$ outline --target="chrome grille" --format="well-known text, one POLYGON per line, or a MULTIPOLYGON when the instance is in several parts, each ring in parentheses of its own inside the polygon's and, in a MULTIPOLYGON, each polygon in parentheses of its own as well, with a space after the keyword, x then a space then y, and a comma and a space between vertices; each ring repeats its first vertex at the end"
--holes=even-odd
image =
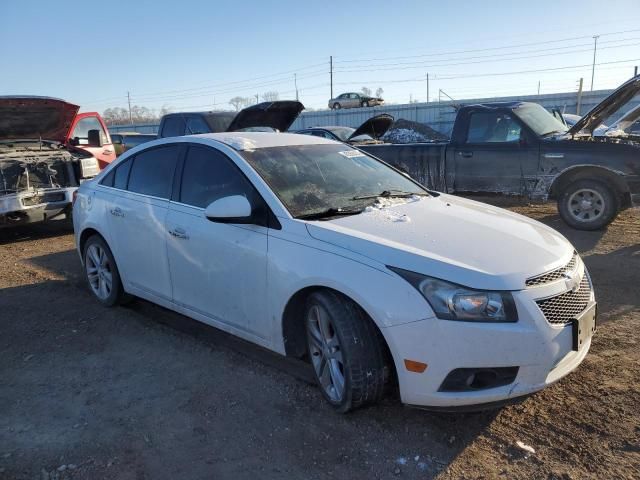
POLYGON ((568 272, 573 272, 576 267, 577 263, 578 255, 575 251, 570 261, 564 266, 558 268, 546 273, 536 276, 530 278, 526 280, 525 285, 528 287, 536 286, 544 284, 553 282, 564 278, 564 274, 568 272))
POLYGON ((540 300, 536 300, 536 303, 543 313, 548 322, 554 324, 565 324, 570 322, 586 309, 590 299, 592 287, 588 275, 585 270, 585 274, 579 286, 578 290, 574 292, 570 291, 556 296, 540 300))

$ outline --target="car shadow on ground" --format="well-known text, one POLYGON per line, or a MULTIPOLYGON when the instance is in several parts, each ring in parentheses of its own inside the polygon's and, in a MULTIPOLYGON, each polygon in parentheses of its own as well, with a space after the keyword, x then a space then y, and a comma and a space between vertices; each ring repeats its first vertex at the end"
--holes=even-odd
MULTIPOLYGON (((109 404, 117 390, 140 381, 136 376, 144 375, 145 391, 144 409, 138 415, 149 415, 140 423, 153 422, 154 412, 164 410, 171 401, 192 405, 188 415, 200 417, 213 408, 221 415, 237 420, 236 398, 248 412, 260 413, 259 425, 245 421, 229 427, 236 430, 229 446, 242 450, 258 436, 267 438, 274 432, 285 430, 288 438, 273 447, 282 458, 299 464, 299 472, 315 469, 323 463, 347 474, 353 467, 383 469, 385 478, 399 469, 410 477, 434 478, 493 423, 500 410, 471 413, 432 412, 403 406, 393 394, 379 405, 344 415, 337 414, 324 402, 315 386, 310 367, 303 361, 284 357, 219 330, 143 300, 137 300, 124 307, 106 308, 93 299, 85 284, 76 251, 68 250, 23 260, 66 280, 50 280, 0 290, 3 301, 14 314, 2 322, 4 352, 8 361, 0 369, 0 376, 9 379, 10 387, 4 400, 11 403, 34 395, 41 398, 7 410, 6 422, 20 426, 30 414, 42 419, 52 406, 43 400, 53 394, 56 404, 67 404, 70 425, 82 423, 84 406, 79 404, 77 418, 71 407, 78 402, 79 382, 92 394, 89 400, 95 421, 85 435, 83 442, 90 446, 108 430, 106 442, 127 435, 126 425, 122 425, 122 411, 109 404), (146 371, 133 372, 124 366, 131 364, 134 370, 142 350, 153 362, 163 362, 162 356, 172 359, 159 378, 146 371), (217 386, 215 375, 208 379, 208 371, 217 365, 234 373, 224 382, 225 398, 216 397, 217 386), (191 392, 179 400, 153 393, 162 391, 167 382, 175 384, 175 390, 191 392), (107 365, 118 385, 110 383, 104 374, 91 378, 96 365, 107 365), (317 434, 322 444, 322 453, 307 451, 306 442, 317 434), (12 378, 22 377, 22 373, 38 385, 35 392, 27 385, 10 382, 12 378), (48 357, 43 370, 33 371, 36 365, 28 356, 48 357), (200 363, 194 352, 205 350, 206 366, 200 363), (198 372, 198 382, 192 384, 185 371, 198 372), (327 425, 332 425, 330 433, 325 433, 327 425)), ((42 420, 37 433, 44 437, 60 439, 68 435, 56 421, 42 420)), ((179 455, 190 456, 174 443, 168 457, 180 463, 179 455)), ((198 434, 215 435, 221 426, 198 426, 198 434)), ((70 447, 63 442, 56 447, 42 445, 44 455, 70 447)), ((158 426, 156 436, 175 436, 179 426, 165 432, 158 426)), ((151 446, 142 443, 138 455, 151 446)), ((90 451, 89 456, 100 456, 100 451, 90 451)), ((118 447, 116 440, 106 451, 118 447)), ((185 438, 185 449, 191 441, 185 438)))
POLYGON ((0 228, 0 245, 40 239, 46 239, 71 234, 73 233, 73 226, 71 221, 66 219, 52 220, 48 222, 17 226, 0 228))

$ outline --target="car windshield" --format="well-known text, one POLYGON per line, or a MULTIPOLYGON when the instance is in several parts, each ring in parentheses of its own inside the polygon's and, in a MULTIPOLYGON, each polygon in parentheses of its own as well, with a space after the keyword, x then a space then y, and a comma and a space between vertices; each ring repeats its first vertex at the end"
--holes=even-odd
POLYGON ((347 141, 351 135, 355 130, 354 128, 348 127, 333 127, 329 129, 328 130, 336 136, 342 141, 347 141))
POLYGON ((309 216, 323 211, 343 209, 351 211, 361 209, 374 202, 377 195, 388 192, 424 195, 427 191, 408 178, 379 161, 358 150, 342 144, 318 144, 314 145, 299 145, 263 148, 250 151, 240 151, 241 154, 266 182, 294 217, 309 216))
POLYGON ((539 136, 544 136, 553 133, 563 133, 567 131, 567 127, 540 105, 536 104, 525 104, 513 110, 515 114, 539 136))

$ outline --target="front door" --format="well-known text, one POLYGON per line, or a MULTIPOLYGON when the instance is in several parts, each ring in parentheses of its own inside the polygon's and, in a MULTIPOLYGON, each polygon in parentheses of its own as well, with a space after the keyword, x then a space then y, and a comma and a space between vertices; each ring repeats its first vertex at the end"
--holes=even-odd
POLYGON ((204 215, 204 209, 213 201, 231 195, 245 195, 254 206, 259 199, 254 188, 230 158, 215 148, 199 145, 191 145, 186 154, 179 191, 170 205, 166 221, 168 254, 172 281, 174 302, 206 318, 264 338, 269 331, 266 293, 267 243, 268 239, 266 226, 217 223, 208 220, 204 215))
POLYGON ((89 152, 98 160, 100 169, 104 168, 110 163, 116 159, 116 151, 107 132, 107 130, 100 118, 94 113, 82 113, 77 116, 74 122, 69 139, 71 144, 89 152))
POLYGON ((171 284, 167 257, 165 224, 175 168, 182 149, 180 145, 170 145, 146 150, 127 160, 116 168, 112 179, 106 204, 113 253, 127 289, 136 289, 131 293, 149 294, 165 300, 171 300, 171 284))
POLYGON ((455 167, 454 192, 484 192, 514 194, 526 194, 534 184, 538 166, 538 145, 517 118, 512 113, 497 111, 480 111, 471 113, 466 143, 453 146, 455 167))

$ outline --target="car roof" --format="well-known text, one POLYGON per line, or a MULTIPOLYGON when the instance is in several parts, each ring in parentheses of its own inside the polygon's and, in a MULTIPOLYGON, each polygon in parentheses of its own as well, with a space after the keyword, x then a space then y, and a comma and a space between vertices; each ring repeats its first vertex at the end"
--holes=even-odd
POLYGON ((238 151, 273 147, 322 144, 334 144, 341 143, 320 137, 290 133, 256 132, 223 132, 221 133, 210 133, 180 137, 188 140, 189 138, 208 139, 222 143, 238 151))

